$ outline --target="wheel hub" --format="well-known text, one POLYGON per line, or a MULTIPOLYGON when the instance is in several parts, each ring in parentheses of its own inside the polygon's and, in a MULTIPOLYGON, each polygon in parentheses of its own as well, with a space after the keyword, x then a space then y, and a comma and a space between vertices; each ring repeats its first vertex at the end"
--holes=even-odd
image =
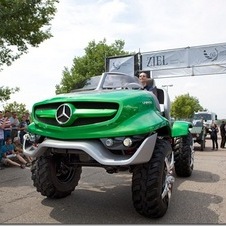
POLYGON ((165 181, 162 194, 162 199, 163 199, 167 196, 168 196, 168 200, 170 200, 172 192, 173 184, 175 182, 175 178, 173 176, 174 160, 174 155, 172 152, 172 157, 170 162, 169 159, 165 158, 166 172, 165 181))

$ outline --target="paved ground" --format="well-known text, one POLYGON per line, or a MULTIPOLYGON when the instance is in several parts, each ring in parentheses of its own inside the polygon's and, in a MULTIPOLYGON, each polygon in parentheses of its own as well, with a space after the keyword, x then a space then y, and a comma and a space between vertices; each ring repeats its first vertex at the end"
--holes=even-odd
POLYGON ((148 219, 137 214, 132 205, 131 194, 131 176, 126 173, 108 175, 103 169, 95 168, 84 168, 79 185, 72 195, 63 199, 53 200, 41 196, 32 185, 31 176, 29 168, 23 170, 18 168, 7 168, 0 171, 0 224, 226 224, 226 149, 215 151, 211 151, 210 144, 210 140, 207 140, 206 149, 201 152, 198 145, 195 150, 195 168, 190 178, 177 178, 174 187, 172 199, 168 210, 165 216, 160 219, 148 219))

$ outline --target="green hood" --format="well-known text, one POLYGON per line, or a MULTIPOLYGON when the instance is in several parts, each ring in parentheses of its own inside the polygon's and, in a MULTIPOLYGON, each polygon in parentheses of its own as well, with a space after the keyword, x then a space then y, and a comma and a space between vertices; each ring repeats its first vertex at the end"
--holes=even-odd
POLYGON ((79 92, 62 94, 50 99, 34 104, 32 113, 33 123, 28 128, 29 132, 58 139, 78 139, 97 138, 126 136, 144 134, 151 132, 165 126, 169 126, 169 122, 160 114, 156 107, 155 100, 150 92, 142 90, 103 90, 95 91, 79 92))

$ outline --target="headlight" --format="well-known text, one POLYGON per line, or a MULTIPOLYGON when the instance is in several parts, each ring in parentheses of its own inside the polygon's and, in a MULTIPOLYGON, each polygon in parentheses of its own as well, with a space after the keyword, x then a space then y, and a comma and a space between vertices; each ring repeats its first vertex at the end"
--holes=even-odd
POLYGON ((132 138, 128 138, 128 137, 124 139, 123 142, 124 146, 129 147, 131 147, 133 143, 131 139, 132 138))
POLYGON ((136 135, 129 137, 117 137, 101 138, 100 140, 104 146, 111 150, 126 150, 128 149, 136 146, 136 144, 141 142, 146 138, 148 134, 143 134, 145 135, 136 135))
POLYGON ((105 143, 107 147, 109 147, 113 146, 114 142, 113 143, 113 139, 106 139, 105 143))

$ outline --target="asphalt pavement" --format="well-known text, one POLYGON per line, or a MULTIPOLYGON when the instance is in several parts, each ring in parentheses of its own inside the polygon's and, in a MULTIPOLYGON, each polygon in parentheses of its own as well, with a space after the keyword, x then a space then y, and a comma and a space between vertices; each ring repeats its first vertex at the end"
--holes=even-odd
POLYGON ((124 172, 117 174, 107 174, 102 168, 92 168, 84 167, 81 180, 73 193, 66 198, 53 200, 42 196, 35 188, 31 179, 31 173, 29 168, 23 169, 14 167, 10 167, 0 170, 0 224, 226 224, 226 149, 221 149, 212 152, 210 140, 207 140, 205 150, 201 151, 199 145, 196 143, 195 152, 195 167, 192 176, 188 178, 182 178, 176 177, 175 180, 171 202, 167 212, 164 217, 157 219, 148 219, 138 214, 133 208, 131 194, 131 174, 124 172))

